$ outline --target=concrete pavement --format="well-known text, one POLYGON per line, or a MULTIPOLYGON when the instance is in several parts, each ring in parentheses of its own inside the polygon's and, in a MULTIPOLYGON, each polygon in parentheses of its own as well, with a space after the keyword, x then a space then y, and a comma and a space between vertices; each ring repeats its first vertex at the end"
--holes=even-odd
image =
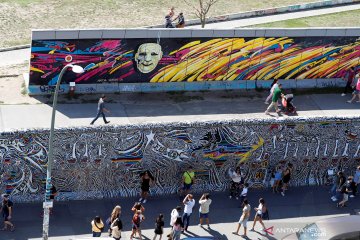
MULTIPOLYGON (((252 209, 258 205, 258 200, 261 196, 266 200, 269 210, 270 220, 265 222, 265 227, 272 229, 272 234, 261 232, 259 225, 255 226, 255 232, 248 232, 248 239, 279 239, 312 222, 325 218, 343 215, 354 214, 360 207, 359 197, 351 198, 346 208, 336 208, 335 204, 330 199, 327 186, 313 186, 311 187, 292 187, 284 198, 279 194, 273 194, 270 189, 259 190, 251 189, 248 196, 252 209)), ((130 210, 137 198, 122 198, 120 195, 118 199, 109 199, 86 201, 55 202, 54 213, 50 218, 50 239, 66 240, 71 239, 91 239, 91 233, 90 222, 95 215, 100 215, 105 220, 115 205, 121 205, 122 209, 121 217, 124 227, 121 239, 129 239, 130 234, 132 213, 130 210)), ((241 214, 240 201, 233 199, 229 199, 227 193, 211 193, 213 202, 210 208, 211 229, 198 227, 198 202, 194 208, 194 212, 191 218, 190 232, 182 235, 182 240, 186 237, 212 237, 209 239, 247 239, 240 236, 234 235, 230 232, 235 231, 237 222, 241 214)), ((42 219, 40 216, 42 203, 20 204, 15 203, 13 220, 16 225, 16 232, 0 232, 0 239, 14 240, 31 239, 41 240, 42 219)), ((163 213, 165 217, 165 233, 169 232, 170 211, 180 203, 178 197, 173 195, 159 197, 154 195, 145 205, 145 214, 146 219, 142 224, 144 239, 152 239, 155 219, 159 213, 163 213)), ((251 210, 251 220, 253 219, 255 211, 251 210)), ((252 221, 248 223, 249 230, 252 225, 252 221)), ((103 239, 110 239, 103 233, 103 239)), ((200 196, 196 195, 194 199, 198 200, 200 196)), ((243 234, 243 228, 239 233, 243 234)), ((329 239, 325 237, 320 239, 329 239)))
MULTIPOLYGON (((275 116, 266 116, 264 112, 267 106, 263 103, 268 92, 244 91, 215 91, 213 92, 193 92, 171 93, 136 93, 108 95, 107 107, 111 112, 108 117, 112 124, 120 125, 146 123, 187 121, 185 122, 218 120, 262 118, 274 118, 275 116)), ((289 116, 283 115, 279 118, 295 118, 329 116, 360 116, 360 103, 345 103, 351 96, 340 97, 341 88, 338 94, 323 94, 295 95, 293 103, 297 108, 298 116, 289 116)), ((36 104, 34 105, 0 105, 0 131, 9 131, 17 129, 40 128, 50 128, 51 104, 36 104)), ((56 126, 61 127, 88 126, 96 113, 98 95, 86 95, 74 100, 66 100, 65 95, 58 99, 60 103, 64 102, 72 104, 59 104, 57 113, 56 126)), ((104 125, 102 119, 98 119, 94 126, 104 125)))

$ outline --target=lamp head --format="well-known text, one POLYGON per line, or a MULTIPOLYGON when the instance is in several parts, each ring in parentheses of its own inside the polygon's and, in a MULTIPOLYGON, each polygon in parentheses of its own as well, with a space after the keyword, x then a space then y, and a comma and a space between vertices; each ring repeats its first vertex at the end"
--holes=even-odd
POLYGON ((72 66, 72 71, 75 73, 83 73, 84 71, 84 70, 81 66, 77 65, 72 65, 71 68, 72 66))

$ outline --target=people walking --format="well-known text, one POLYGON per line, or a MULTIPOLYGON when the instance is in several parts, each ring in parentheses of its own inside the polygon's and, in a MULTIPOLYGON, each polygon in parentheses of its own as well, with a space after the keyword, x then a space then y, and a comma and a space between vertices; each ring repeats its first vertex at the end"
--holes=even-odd
POLYGON ((278 88, 278 79, 274 79, 274 80, 271 85, 270 93, 266 99, 265 102, 265 104, 269 104, 269 101, 272 99, 275 88, 278 88))
POLYGON ((182 210, 181 206, 178 206, 172 210, 170 220, 170 226, 173 226, 173 224, 176 220, 177 218, 181 218, 181 210, 182 210))
POLYGON ((111 213, 110 217, 106 220, 106 224, 107 224, 109 228, 108 232, 110 237, 111 235, 112 237, 112 230, 111 225, 114 221, 120 217, 121 211, 121 206, 117 205, 118 206, 115 206, 111 213))
POLYGON ((112 222, 111 226, 112 232, 112 237, 116 240, 120 240, 121 236, 122 226, 123 228, 122 221, 119 219, 121 218, 117 218, 112 222))
POLYGON ((181 218, 179 218, 181 217, 177 218, 173 224, 172 231, 172 238, 170 239, 175 240, 180 240, 181 233, 182 231, 182 226, 183 224, 181 218))
POLYGON ((284 96, 282 92, 282 84, 278 84, 278 87, 274 89, 273 93, 272 100, 271 104, 270 104, 265 112, 266 115, 270 115, 269 111, 273 108, 276 110, 276 113, 279 113, 280 111, 278 107, 278 100, 284 96))
POLYGON ((347 187, 351 190, 349 193, 350 196, 348 197, 352 198, 355 197, 356 193, 356 185, 353 179, 353 176, 348 176, 348 179, 346 183, 347 187))
POLYGON ((264 224, 263 221, 263 215, 266 211, 267 213, 267 208, 265 202, 266 201, 262 198, 259 199, 259 204, 257 208, 254 208, 256 212, 254 219, 253 225, 251 230, 249 231, 254 231, 254 228, 257 222, 259 222, 262 226, 263 227, 262 230, 264 230, 266 229, 264 224))
POLYGON ((180 14, 172 21, 178 20, 178 23, 176 24, 176 28, 184 28, 185 26, 185 20, 184 16, 182 12, 178 13, 180 14))
POLYGON ((210 228, 209 221, 209 207, 212 202, 211 198, 210 200, 210 196, 208 193, 204 193, 201 197, 199 201, 200 207, 199 212, 199 226, 201 226, 203 225, 203 221, 205 218, 206 223, 208 228, 210 228))
POLYGON ((12 218, 13 206, 13 202, 9 199, 9 195, 7 194, 3 194, 2 197, 2 202, 0 211, 4 220, 4 227, 0 230, 4 231, 9 229, 10 231, 14 231, 15 229, 15 225, 10 221, 12 218))
POLYGON ((354 67, 350 67, 345 76, 346 80, 347 78, 347 83, 344 89, 344 91, 341 95, 341 96, 345 96, 348 92, 348 91, 352 91, 352 87, 355 75, 355 71, 354 67))
POLYGON ((338 199, 337 194, 345 183, 346 183, 346 178, 343 173, 342 171, 339 171, 335 180, 336 181, 334 185, 331 190, 332 196, 331 198, 335 203, 338 199))
POLYGON ((358 187, 360 186, 360 166, 358 166, 355 172, 354 177, 354 181, 356 188, 356 190, 354 196, 356 196, 358 191, 359 191, 358 187))
POLYGON ((141 229, 141 221, 142 223, 145 219, 144 215, 143 215, 141 210, 137 210, 134 215, 132 219, 132 232, 130 238, 131 239, 133 239, 134 236, 137 232, 139 235, 140 240, 142 240, 141 229))
POLYGON ((111 122, 106 120, 105 112, 110 113, 110 111, 109 110, 105 108, 105 102, 106 96, 104 95, 102 95, 98 102, 97 114, 95 118, 94 118, 90 124, 93 125, 96 120, 100 117, 101 114, 102 116, 105 124, 107 124, 111 122))
POLYGON ((241 193, 240 196, 240 203, 242 204, 244 200, 245 198, 246 200, 248 192, 249 184, 247 183, 245 183, 241 193))
POLYGON ((154 178, 150 172, 151 171, 146 170, 146 171, 140 174, 141 180, 141 196, 139 200, 139 202, 143 201, 143 203, 146 203, 147 201, 148 196, 150 188, 150 185, 152 185, 154 178))
POLYGON ((153 239, 154 240, 156 240, 158 234, 160 236, 159 240, 163 239, 162 238, 164 223, 164 218, 163 214, 159 214, 159 215, 156 219, 155 224, 155 228, 154 233, 155 231, 155 235, 153 239))
POLYGON ((91 222, 93 237, 100 237, 102 232, 104 228, 104 226, 103 222, 99 216, 96 216, 91 222))
POLYGON ((282 180, 283 186, 282 184, 281 195, 284 196, 285 196, 285 191, 288 190, 288 186, 291 179, 291 175, 293 166, 291 163, 288 163, 287 167, 284 172, 283 175, 282 180))
POLYGON ((182 186, 181 196, 180 194, 181 200, 179 201, 182 201, 183 196, 186 196, 190 191, 192 187, 192 186, 195 182, 195 174, 191 165, 184 173, 182 177, 183 187, 182 186))
POLYGON ((360 74, 357 74, 356 77, 357 81, 356 82, 356 86, 355 84, 354 90, 352 94, 352 98, 348 101, 346 102, 348 103, 352 103, 356 98, 357 97, 358 97, 358 101, 355 102, 360 102, 360 74))
POLYGON ((239 235, 239 231, 242 224, 244 228, 244 232, 243 236, 246 237, 247 235, 247 223, 250 216, 250 213, 251 207, 247 199, 245 198, 242 204, 243 210, 242 209, 242 214, 239 220, 238 224, 237 229, 233 234, 239 235))
POLYGON ((273 193, 278 193, 280 185, 282 178, 282 170, 281 166, 278 166, 275 172, 274 181, 273 189, 273 193))
POLYGON ((171 230, 170 234, 167 235, 167 236, 170 240, 173 234, 173 226, 175 222, 178 218, 181 218, 181 210, 182 210, 181 206, 178 206, 172 210, 170 217, 170 222, 171 230))
POLYGON ((242 184, 243 184, 241 172, 240 166, 239 168, 238 166, 234 172, 232 169, 229 169, 229 175, 231 179, 230 192, 229 198, 235 197, 237 200, 239 197, 239 192, 242 184))
POLYGON ((165 28, 174 28, 171 17, 170 15, 166 15, 165 18, 165 28))
POLYGON ((184 199, 183 201, 184 207, 184 212, 182 217, 182 221, 184 225, 184 230, 187 231, 188 231, 188 227, 190 223, 190 217, 192 213, 194 205, 195 205, 195 201, 192 194, 188 194, 184 199))
POLYGON ((346 202, 348 201, 349 195, 352 191, 350 184, 347 181, 346 183, 342 185, 340 189, 336 190, 339 191, 341 193, 343 198, 342 199, 340 202, 338 202, 336 206, 339 207, 344 207, 346 202))

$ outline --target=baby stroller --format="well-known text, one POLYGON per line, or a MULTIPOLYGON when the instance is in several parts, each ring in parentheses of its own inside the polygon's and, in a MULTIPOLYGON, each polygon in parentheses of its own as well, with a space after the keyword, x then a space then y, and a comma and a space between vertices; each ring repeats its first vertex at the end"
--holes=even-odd
POLYGON ((284 112, 284 113, 288 115, 289 114, 296 114, 296 108, 292 103, 293 98, 294 98, 293 94, 286 94, 282 100, 282 104, 284 112))

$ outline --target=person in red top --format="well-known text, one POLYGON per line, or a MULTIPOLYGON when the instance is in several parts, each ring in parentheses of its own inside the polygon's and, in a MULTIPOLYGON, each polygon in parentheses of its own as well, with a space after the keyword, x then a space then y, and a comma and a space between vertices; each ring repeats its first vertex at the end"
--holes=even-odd
POLYGON ((341 95, 341 96, 345 96, 347 92, 352 90, 352 85, 354 80, 355 74, 355 72, 354 67, 350 67, 350 68, 347 73, 346 75, 347 81, 347 83, 345 87, 344 91, 341 95))

